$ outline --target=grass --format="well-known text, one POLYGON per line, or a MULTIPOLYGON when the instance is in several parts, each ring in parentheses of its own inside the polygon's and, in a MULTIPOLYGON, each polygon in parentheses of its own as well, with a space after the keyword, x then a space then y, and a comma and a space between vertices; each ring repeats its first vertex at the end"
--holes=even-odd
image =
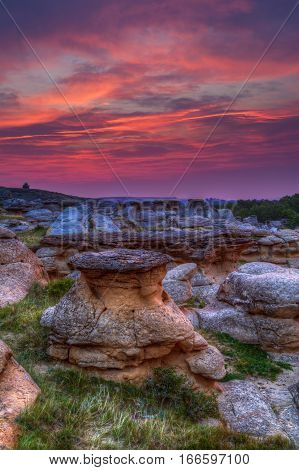
POLYGON ((52 369, 42 377, 32 374, 41 387, 43 392, 35 405, 17 419, 21 429, 18 449, 185 449, 275 449, 288 448, 286 441, 278 437, 264 440, 256 440, 244 434, 233 433, 222 427, 209 428, 201 426, 178 414, 170 407, 165 407, 158 403, 158 397, 147 393, 144 388, 138 388, 131 385, 112 383, 74 370, 52 369))
POLYGON ((73 283, 68 278, 53 281, 45 288, 34 286, 26 298, 18 304, 0 309, 0 333, 2 338, 13 350, 16 358, 31 375, 40 387, 42 392, 35 404, 27 409, 18 419, 20 431, 18 449, 195 449, 285 449, 290 447, 287 441, 279 437, 273 437, 261 440, 227 430, 224 426, 209 427, 198 424, 199 419, 218 416, 215 396, 211 394, 197 393, 192 390, 185 378, 170 369, 156 369, 151 377, 140 387, 124 383, 110 382, 76 369, 68 368, 51 361, 46 355, 47 331, 41 327, 39 322, 42 311, 47 307, 56 303, 73 283))
POLYGON ((188 299, 188 300, 184 305, 184 307, 197 308, 203 308, 206 306, 206 302, 197 295, 195 295, 188 299))
POLYGON ((262 377, 272 380, 275 380, 280 373, 285 369, 292 369, 291 365, 284 362, 272 360, 270 356, 258 346, 249 344, 244 344, 225 333, 205 332, 205 336, 209 342, 213 342, 229 360, 228 373, 223 380, 227 381, 228 380, 243 379, 247 376, 262 377))
POLYGON ((41 240, 45 235, 47 231, 47 229, 42 227, 38 227, 34 229, 29 231, 24 232, 20 232, 17 234, 19 239, 24 243, 30 248, 32 248, 39 245, 39 244, 41 240))
POLYGON ((239 259, 237 265, 238 263, 238 267, 244 266, 243 265, 248 263, 248 261, 243 259, 239 259))
POLYGON ((19 220, 24 220, 24 217, 20 215, 14 215, 6 213, 0 212, 0 221, 3 220, 11 220, 9 219, 16 220, 14 219, 19 220))
POLYGON ((64 278, 52 281, 44 288, 37 284, 32 287, 27 297, 18 303, 0 308, 0 332, 2 339, 11 345, 15 353, 26 354, 35 354, 35 352, 41 353, 45 350, 46 338, 46 331, 40 325, 40 318, 43 311, 48 307, 56 304, 61 297, 69 290, 73 283, 71 279, 64 278))
POLYGON ((146 380, 145 385, 145 390, 149 398, 151 397, 163 405, 172 407, 179 415, 187 417, 194 422, 207 417, 219 418, 219 415, 216 398, 215 394, 208 394, 201 392, 194 392, 192 389, 185 376, 178 374, 171 368, 158 368, 153 371, 153 376, 146 380))

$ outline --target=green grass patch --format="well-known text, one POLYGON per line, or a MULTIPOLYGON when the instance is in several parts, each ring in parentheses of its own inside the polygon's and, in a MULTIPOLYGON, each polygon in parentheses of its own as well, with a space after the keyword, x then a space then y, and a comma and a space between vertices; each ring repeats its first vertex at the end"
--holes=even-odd
POLYGON ((19 239, 24 243, 30 248, 32 248, 38 246, 41 240, 45 235, 47 231, 47 229, 42 227, 36 227, 38 228, 24 232, 20 232, 17 234, 19 239))
POLYGON ((214 394, 208 394, 201 392, 194 392, 192 389, 185 376, 178 374, 171 368, 158 368, 153 371, 153 376, 145 381, 145 391, 157 401, 166 406, 174 407, 172 408, 181 415, 189 418, 193 421, 197 421, 202 418, 211 417, 218 418, 219 414, 216 397, 214 394))
POLYGON ((264 351, 258 346, 249 344, 245 344, 233 338, 229 335, 224 333, 205 332, 205 336, 209 341, 214 343, 220 350, 223 354, 229 358, 229 370, 227 375, 224 379, 224 381, 236 379, 243 379, 247 376, 260 376, 274 381, 284 369, 292 369, 291 365, 287 363, 279 361, 275 361, 264 351))
POLYGON ((39 349, 39 353, 45 349, 46 337, 46 330, 40 326, 40 318, 43 311, 48 307, 56 304, 63 295, 69 290, 73 283, 73 280, 64 278, 52 281, 44 288, 37 284, 32 287, 25 299, 16 304, 6 306, 0 309, 0 332, 1 336, 13 349, 17 353, 26 354, 35 353, 36 349, 39 349))
POLYGON ((24 217, 20 215, 15 215, 2 212, 0 212, 0 221, 3 220, 24 220, 24 217))
POLYGON ((195 295, 188 299, 188 300, 184 305, 185 307, 196 308, 203 308, 206 306, 206 302, 201 298, 197 295, 195 295))
MULTIPOLYGON (((105 381, 99 377, 91 376, 78 370, 50 369, 45 375, 37 374, 27 363, 27 368, 41 388, 42 393, 36 403, 18 418, 21 431, 18 449, 34 449, 195 449, 288 449, 290 444, 279 437, 257 440, 246 435, 232 432, 221 426, 217 427, 202 426, 178 412, 172 404, 159 401, 161 397, 161 389, 156 385, 148 390, 148 385, 142 387, 105 381)), ((165 382, 165 375, 162 380, 163 397, 165 392, 172 394, 165 382)), ((160 371, 154 380, 161 384, 160 371)), ((172 375, 170 382, 175 383, 172 375)))

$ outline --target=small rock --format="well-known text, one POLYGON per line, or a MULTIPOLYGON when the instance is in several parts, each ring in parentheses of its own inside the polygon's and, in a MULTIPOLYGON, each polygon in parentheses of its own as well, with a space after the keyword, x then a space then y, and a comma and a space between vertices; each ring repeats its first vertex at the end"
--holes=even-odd
POLYGON ((55 306, 51 306, 53 307, 48 307, 43 313, 40 320, 40 324, 44 327, 46 327, 50 328, 53 324, 53 320, 55 313, 55 306))
POLYGON ((171 281, 175 280, 182 281, 187 281, 191 279, 197 271, 197 265, 194 263, 185 263, 187 264, 182 264, 168 271, 165 277, 165 281, 171 281))
POLYGON ((208 346, 207 348, 197 353, 191 355, 186 358, 186 362, 187 362, 190 368, 193 373, 202 375, 202 376, 216 380, 222 379, 226 374, 224 359, 221 353, 213 346, 208 346))

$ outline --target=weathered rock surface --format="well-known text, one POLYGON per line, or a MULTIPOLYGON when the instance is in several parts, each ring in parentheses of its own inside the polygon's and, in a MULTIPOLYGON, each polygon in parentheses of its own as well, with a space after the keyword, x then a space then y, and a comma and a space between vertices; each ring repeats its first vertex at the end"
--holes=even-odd
POLYGON ((0 228, 0 308, 8 304, 18 302, 26 296, 31 286, 36 282, 44 285, 47 283, 48 277, 39 259, 24 244, 14 237, 14 234, 6 229, 0 228))
MULTIPOLYGON (((150 251, 118 249, 117 250, 94 253, 86 253, 74 256, 71 260, 71 265, 82 273, 80 279, 54 309, 47 309, 42 318, 42 324, 50 326, 49 347, 49 354, 56 358, 65 360, 83 367, 91 367, 99 369, 112 369, 125 370, 130 367, 135 368, 153 360, 163 359, 164 363, 170 358, 172 364, 175 356, 192 377, 192 371, 187 367, 186 357, 208 348, 208 344, 193 328, 182 312, 162 288, 162 280, 166 273, 166 265, 170 260, 169 256, 150 251)), ((220 378, 224 373, 221 365, 216 375, 214 364, 209 377, 209 366, 207 363, 203 376, 214 380, 215 375, 220 378)))
POLYGON ((29 222, 25 220, 18 218, 2 218, 0 222, 0 227, 8 229, 14 232, 15 233, 20 233, 35 229, 36 228, 36 224, 31 221, 29 222))
POLYGON ((255 384, 258 388, 263 397, 270 405, 275 414, 278 421, 283 431, 285 432, 296 448, 299 448, 299 411, 298 394, 296 398, 296 391, 298 388, 298 384, 296 381, 299 375, 299 354, 292 354, 270 353, 271 357, 277 361, 282 361, 289 364, 293 369, 286 369, 279 375, 275 381, 259 377, 257 378, 252 377, 249 380, 255 384))
POLYGON ((192 287, 192 295, 207 304, 211 304, 212 305, 216 303, 217 303, 217 296, 216 298, 219 289, 219 285, 217 284, 209 284, 211 285, 197 286, 192 287))
POLYGON ((189 363, 190 368, 193 373, 202 375, 206 377, 212 378, 216 380, 220 380, 225 376, 226 372, 224 363, 224 359, 221 353, 213 346, 209 346, 201 351, 191 355, 186 358, 188 365, 189 363))
POLYGON ((213 284, 213 281, 211 280, 200 271, 199 271, 192 277, 191 281, 192 287, 198 287, 207 286, 213 284))
POLYGON ((196 273, 197 271, 197 265, 194 263, 185 263, 187 264, 182 264, 168 271, 164 279, 168 281, 190 281, 196 273))
POLYGON ((178 305, 182 305, 188 301, 192 296, 192 291, 191 280, 193 276, 197 271, 197 265, 194 263, 186 263, 169 270, 166 275, 163 281, 163 287, 172 298, 178 305))
POLYGON ((285 268, 269 263, 261 263, 257 262, 243 265, 236 271, 230 274, 222 284, 218 293, 218 298, 231 304, 243 307, 250 313, 255 314, 260 314, 273 317, 288 318, 295 318, 299 316, 299 271, 293 269, 285 268))
POLYGON ((236 380, 222 384, 223 390, 218 399, 219 411, 229 427, 234 431, 247 433, 259 437, 265 437, 277 435, 287 436, 282 427, 277 417, 269 404, 264 398, 259 389, 255 384, 245 380, 236 380))
POLYGON ((191 322, 195 328, 200 328, 213 331, 226 333, 242 342, 252 344, 259 344, 266 349, 281 351, 299 351, 299 322, 293 319, 279 318, 274 318, 261 315, 252 315, 241 309, 235 308, 228 304, 218 302, 217 304, 206 307, 202 309, 192 309, 187 312, 187 317, 191 322))
POLYGON ((25 213, 25 216, 30 219, 33 219, 39 221, 50 221, 53 219, 54 215, 52 211, 48 209, 35 209, 25 213))
POLYGON ((18 430, 15 419, 28 405, 33 404, 40 392, 39 388, 27 373, 13 358, 11 350, 0 340, 0 428, 0 449, 12 449, 16 443, 18 430))
POLYGON ((238 310, 227 304, 217 305, 219 306, 208 306, 202 309, 193 309, 187 316, 195 327, 217 332, 221 332, 226 333, 242 342, 250 344, 259 344, 259 338, 254 321, 253 316, 243 311, 238 310))

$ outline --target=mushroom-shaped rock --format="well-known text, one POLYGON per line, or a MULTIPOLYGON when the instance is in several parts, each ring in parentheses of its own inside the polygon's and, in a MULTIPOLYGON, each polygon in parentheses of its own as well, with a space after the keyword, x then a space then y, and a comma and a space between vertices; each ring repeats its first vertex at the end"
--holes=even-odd
POLYGON ((0 228, 0 308, 8 304, 20 301, 26 296, 29 290, 34 283, 39 283, 44 286, 47 283, 48 277, 43 267, 41 262, 31 250, 24 244, 16 238, 14 233, 6 229, 0 228))
POLYGON ((166 264, 171 260, 169 256, 150 251, 140 250, 117 249, 95 253, 90 252, 76 255, 69 261, 75 269, 81 272, 80 278, 52 311, 47 310, 42 317, 42 323, 50 328, 48 353, 55 358, 67 360, 82 367, 93 367, 101 370, 110 369, 123 370, 163 358, 164 364, 170 354, 172 359, 175 352, 188 370, 185 359, 190 352, 203 350, 208 347, 207 343, 194 329, 183 313, 162 288, 162 280, 166 273, 166 264))
POLYGON ((97 275, 106 272, 115 272, 119 273, 124 272, 141 271, 148 271, 153 268, 163 266, 172 260, 168 255, 156 252, 143 250, 115 249, 117 250, 106 251, 97 253, 91 252, 75 255, 70 259, 70 263, 77 269, 89 275, 97 275))

